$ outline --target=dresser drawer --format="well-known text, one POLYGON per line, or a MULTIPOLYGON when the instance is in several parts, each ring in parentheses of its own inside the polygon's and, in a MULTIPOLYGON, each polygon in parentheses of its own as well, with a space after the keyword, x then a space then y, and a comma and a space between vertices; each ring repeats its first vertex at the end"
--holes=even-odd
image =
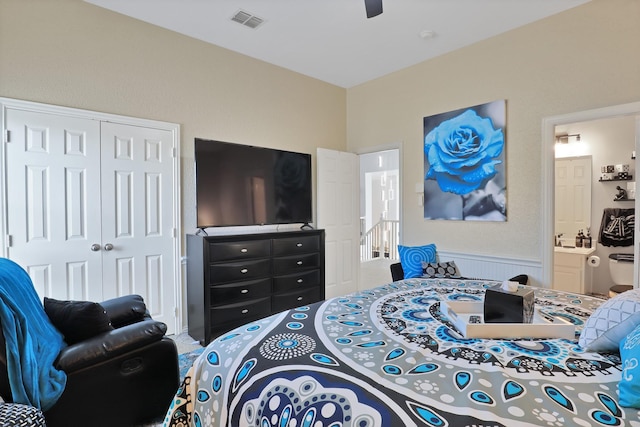
POLYGON ((252 300, 212 307, 211 310, 211 325, 214 329, 217 324, 221 324, 229 322, 234 322, 240 324, 254 320, 258 318, 265 317, 271 314, 271 297, 266 297, 252 300))
POLYGON ((311 254, 304 254, 296 256, 273 258, 274 274, 290 273, 319 267, 319 253, 313 253, 311 254))
POLYGON ((232 242, 215 242, 209 243, 209 261, 212 262, 233 261, 247 259, 269 257, 271 254, 271 241, 266 239, 264 240, 256 240, 232 242))
POLYGON ((274 292, 279 292, 297 289, 301 289, 312 286, 320 286, 320 272, 319 268, 314 270, 306 271, 300 273, 278 276, 274 277, 274 292))
POLYGON ((211 286, 210 291, 210 304, 215 305, 223 303, 229 303, 241 301, 245 301, 251 299, 269 296, 272 291, 270 278, 248 281, 236 282, 220 285, 211 286))
POLYGON ((272 304, 273 312, 280 312, 292 308, 313 303, 320 300, 320 291, 319 287, 315 287, 288 293, 278 294, 273 296, 272 304))
POLYGON ((276 256, 291 255, 299 253, 319 252, 320 242, 320 237, 316 235, 314 236, 304 236, 275 239, 273 242, 273 255, 276 256))
POLYGON ((267 258, 268 259, 251 260, 229 263, 216 264, 210 265, 210 276, 211 284, 235 281, 241 281, 269 276, 271 273, 271 260, 267 258))

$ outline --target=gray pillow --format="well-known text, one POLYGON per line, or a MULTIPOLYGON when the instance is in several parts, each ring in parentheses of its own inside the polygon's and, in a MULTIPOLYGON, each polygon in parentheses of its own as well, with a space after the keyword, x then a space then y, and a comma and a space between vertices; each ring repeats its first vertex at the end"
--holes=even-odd
POLYGON ((423 278, 459 278, 460 276, 458 269, 454 261, 440 262, 424 262, 423 260, 422 265, 423 278))
POLYGON ((606 301, 596 309, 586 321, 580 336, 579 341, 580 346, 588 351, 603 352, 618 352, 620 343, 640 324, 640 289, 633 289, 622 293, 606 301))

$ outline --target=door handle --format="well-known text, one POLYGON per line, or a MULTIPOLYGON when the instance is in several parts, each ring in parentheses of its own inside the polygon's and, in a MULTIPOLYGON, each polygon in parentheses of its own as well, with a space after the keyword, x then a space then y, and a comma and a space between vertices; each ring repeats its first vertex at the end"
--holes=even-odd
POLYGON ((95 252, 100 250, 101 246, 99 244, 95 243, 91 245, 90 249, 95 252))
POLYGON ((104 245, 104 247, 105 251, 109 251, 113 250, 114 246, 110 243, 108 243, 104 245))

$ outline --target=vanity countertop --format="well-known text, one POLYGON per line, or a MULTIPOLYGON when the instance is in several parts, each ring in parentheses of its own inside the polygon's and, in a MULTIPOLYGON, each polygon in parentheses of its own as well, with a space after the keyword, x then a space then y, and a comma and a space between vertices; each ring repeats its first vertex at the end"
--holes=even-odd
POLYGON ((587 256, 587 257, 594 253, 597 250, 593 247, 591 248, 587 248, 581 247, 583 248, 569 247, 554 247, 554 252, 559 253, 575 254, 580 255, 587 256))

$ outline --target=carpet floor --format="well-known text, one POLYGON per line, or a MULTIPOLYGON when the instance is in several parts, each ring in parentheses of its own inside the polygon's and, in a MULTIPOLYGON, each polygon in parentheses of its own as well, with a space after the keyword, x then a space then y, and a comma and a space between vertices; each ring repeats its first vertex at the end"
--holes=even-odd
POLYGON ((181 384, 189 369, 192 365, 196 358, 203 352, 204 348, 203 347, 191 351, 187 353, 179 354, 178 358, 179 362, 180 382, 181 384))

